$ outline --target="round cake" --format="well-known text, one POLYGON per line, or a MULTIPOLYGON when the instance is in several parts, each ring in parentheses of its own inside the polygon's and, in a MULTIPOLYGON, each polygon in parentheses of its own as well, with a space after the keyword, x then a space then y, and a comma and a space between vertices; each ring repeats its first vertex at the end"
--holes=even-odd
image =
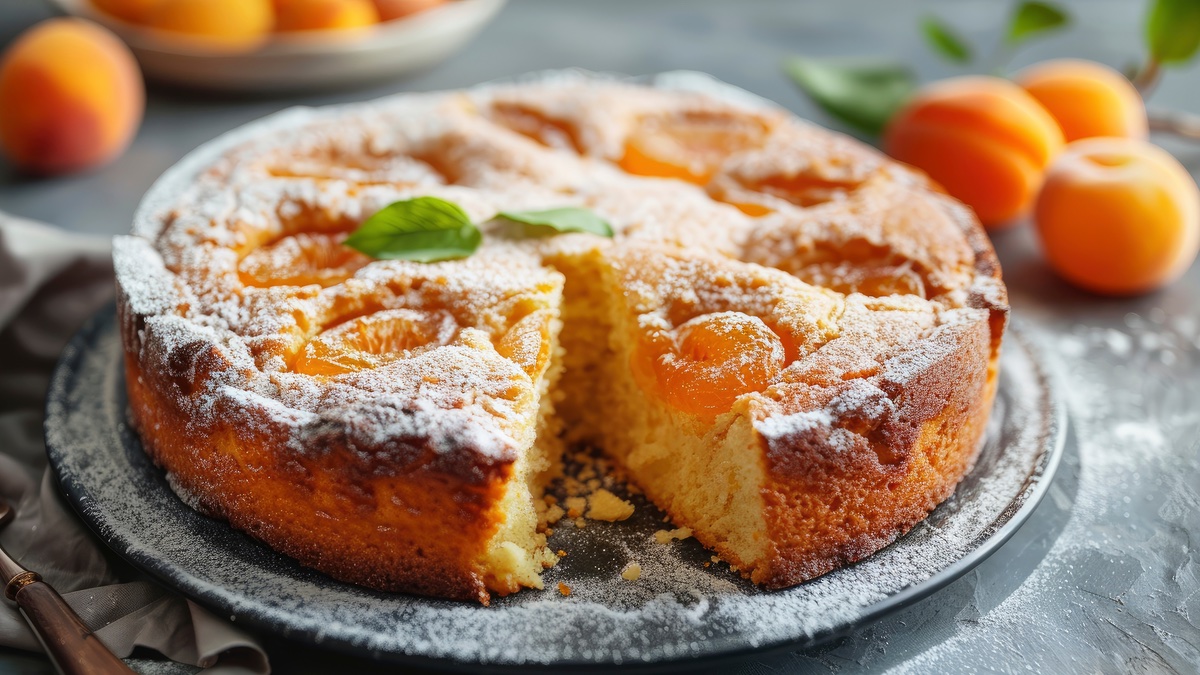
POLYGON ((1008 308, 995 254, 973 215, 921 175, 846 137, 819 129, 767 104, 574 74, 462 91, 398 96, 363 104, 282 114, 243 132, 213 161, 183 163, 151 190, 130 235, 115 239, 114 254, 130 410, 143 445, 185 502, 338 579, 375 588, 478 601, 541 585, 540 572, 557 560, 546 541, 544 488, 560 472, 564 447, 595 446, 678 525, 759 585, 788 587, 874 553, 921 521, 971 469, 989 415, 1008 308), (362 222, 392 203, 430 196, 457 205, 482 233, 482 243, 467 257, 437 262, 374 259, 344 243, 362 222), (612 237, 580 232, 534 236, 499 214, 581 208, 611 224, 612 237))

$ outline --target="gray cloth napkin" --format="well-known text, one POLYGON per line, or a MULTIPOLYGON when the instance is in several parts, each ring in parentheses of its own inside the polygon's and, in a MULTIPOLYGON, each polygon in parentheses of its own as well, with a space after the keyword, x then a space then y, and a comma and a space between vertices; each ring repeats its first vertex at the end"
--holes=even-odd
MULTIPOLYGON (((115 559, 87 530, 62 500, 46 461, 42 432, 43 399, 56 358, 75 330, 114 295, 109 239, 72 234, 0 213, 0 495, 17 509, 17 518, 0 533, 0 544, 23 565, 40 573, 66 600, 112 651, 127 658, 137 646, 150 648, 179 663, 208 668, 203 672, 226 675, 270 672, 265 652, 255 639, 188 600, 152 582, 115 559)), ((5 600, 0 605, 0 646, 37 651, 41 648, 14 604, 5 600)))

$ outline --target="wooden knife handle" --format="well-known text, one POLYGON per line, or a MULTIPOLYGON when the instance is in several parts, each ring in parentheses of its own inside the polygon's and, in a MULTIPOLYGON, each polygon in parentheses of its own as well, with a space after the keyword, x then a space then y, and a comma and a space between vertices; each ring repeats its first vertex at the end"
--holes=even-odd
POLYGON ((108 650, 53 588, 49 585, 33 577, 14 591, 13 597, 47 653, 59 671, 65 675, 128 675, 134 672, 123 661, 108 650))

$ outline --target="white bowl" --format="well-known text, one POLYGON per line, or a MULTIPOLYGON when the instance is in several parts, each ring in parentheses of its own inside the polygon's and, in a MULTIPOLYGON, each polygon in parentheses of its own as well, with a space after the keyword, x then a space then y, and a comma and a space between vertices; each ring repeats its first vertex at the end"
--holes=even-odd
POLYGON ((350 86, 399 76, 437 64, 465 45, 503 7, 505 0, 454 0, 410 17, 352 31, 325 31, 308 34, 276 34, 253 51, 223 52, 197 48, 183 40, 170 40, 170 34, 119 20, 96 9, 88 0, 51 0, 64 12, 96 21, 114 31, 131 47, 148 79, 186 86, 244 92, 265 92, 350 86))

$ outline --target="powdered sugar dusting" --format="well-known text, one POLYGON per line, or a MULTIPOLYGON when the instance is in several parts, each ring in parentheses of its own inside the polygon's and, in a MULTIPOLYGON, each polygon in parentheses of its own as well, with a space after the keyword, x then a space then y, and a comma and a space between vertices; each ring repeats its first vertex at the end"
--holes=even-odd
POLYGON ((589 522, 582 530, 566 524, 557 527, 549 546, 569 549, 569 555, 546 575, 546 592, 528 591, 495 601, 491 608, 371 591, 329 580, 217 522, 181 507, 160 472, 152 467, 123 421, 123 384, 116 358, 120 344, 110 316, 73 346, 55 380, 48 410, 47 441, 66 490, 87 521, 126 556, 165 575, 172 584, 237 619, 334 647, 378 654, 414 654, 481 663, 654 662, 788 642, 804 643, 861 618, 886 599, 912 591, 934 576, 964 572, 971 556, 1013 528, 1043 488, 1061 429, 1043 376, 1031 360, 1023 340, 1009 340, 1004 352, 997 408, 977 466, 951 499, 905 537, 867 560, 791 589, 764 593, 718 564, 705 567, 710 555, 692 539, 659 545, 652 534, 663 525, 653 507, 613 485, 612 490, 638 504, 632 519, 616 524, 589 522), (642 576, 633 583, 620 576, 629 561, 641 564, 642 576), (560 581, 573 589, 568 598, 553 590, 560 581))
MULTIPOLYGON (((499 211, 574 205, 591 207, 616 226, 618 245, 634 252, 613 257, 631 271, 625 280, 632 305, 647 332, 671 330, 702 311, 773 315, 771 328, 790 332, 805 358, 839 333, 840 345, 792 364, 779 386, 817 371, 838 372, 852 354, 881 363, 909 348, 908 371, 930 361, 924 340, 937 326, 984 320, 983 309, 1004 310, 1003 294, 970 291, 991 277, 990 249, 973 244, 978 227, 916 177, 872 150, 804 123, 754 98, 688 75, 665 76, 655 88, 576 74, 456 92, 398 96, 366 104, 286 112, 220 138, 164 175, 137 213, 133 238, 117 238, 117 279, 135 321, 146 319, 146 328, 126 341, 147 372, 155 372, 209 344, 218 358, 204 372, 189 370, 206 388, 194 406, 197 428, 219 407, 241 407, 243 417, 293 430, 287 444, 298 452, 317 439, 295 420, 321 410, 323 428, 336 410, 372 425, 367 436, 381 439, 391 431, 446 436, 447 419, 464 420, 463 439, 484 441, 483 455, 508 455, 525 444, 538 382, 514 383, 514 368, 489 349, 522 317, 512 308, 526 299, 554 310, 562 276, 542 265, 545 252, 605 248, 605 240, 581 235, 552 242, 506 240, 492 217, 499 211), (734 148, 717 173, 753 192, 755 180, 841 185, 838 195, 785 199, 761 220, 739 211, 717 188, 644 177, 621 170, 626 142, 641 124, 683 124, 681 133, 711 133, 686 126, 705 119, 758 130, 743 142, 761 147, 734 148), (326 331, 360 314, 397 308, 451 311, 466 342, 441 345, 418 356, 342 380, 324 390, 291 370, 301 351, 326 331), (422 194, 456 201, 485 232, 484 249, 468 260, 430 266, 368 260, 336 253, 338 237, 385 204, 422 194), (756 285, 732 283, 727 256, 783 268, 782 272, 750 265, 756 285), (867 301, 805 286, 791 275, 844 290, 907 294, 867 301), (698 258, 660 266, 653 259, 674 247, 698 258), (387 406, 448 411, 446 415, 384 415, 387 406), (916 279, 889 290, 872 287, 882 277, 916 279), (873 354, 861 353, 867 343, 886 345, 873 354), (315 259, 316 270, 287 263, 315 259), (437 370, 460 374, 435 382, 437 370), (231 394, 236 389, 254 393, 256 400, 231 394), (512 385, 524 391, 516 397, 502 393, 512 385), (420 388, 409 386, 409 377, 423 377, 420 388), (779 258, 770 242, 786 243, 779 258), (294 275, 294 285, 272 285, 294 275)), ((778 391, 772 406, 787 414, 787 395, 778 391)))
MULTIPOLYGON (((424 435, 438 451, 507 459, 531 441, 535 386, 517 363, 498 354, 492 345, 511 325, 506 303, 532 295, 552 306, 563 282, 538 261, 544 251, 607 246, 581 236, 518 245, 490 240, 475 258, 438 267, 376 262, 349 270, 347 279, 329 286, 243 287, 239 265, 243 254, 295 232, 338 233, 392 200, 425 194, 456 201, 478 222, 499 210, 587 205, 614 223, 623 250, 688 247, 699 257, 754 257, 755 233, 788 230, 822 199, 833 208, 853 194, 870 195, 892 180, 925 194, 921 181, 876 156, 842 165, 830 160, 846 142, 832 142, 822 160, 777 168, 785 180, 830 179, 836 190, 786 194, 772 204, 779 217, 755 219, 734 208, 735 193, 627 175, 614 167, 629 126, 647 114, 742 115, 789 135, 807 152, 818 151, 826 136, 761 105, 646 90, 632 96, 628 84, 593 83, 549 98, 534 87, 395 98, 360 107, 287 113, 221 140, 165 175, 140 210, 134 237, 118 244, 119 283, 152 315, 127 343, 160 364, 202 342, 225 367, 205 381, 196 412, 197 423, 231 405, 251 423, 286 429, 293 451, 318 451, 330 425, 362 434, 365 445, 399 433, 424 435), (288 369, 298 351, 318 332, 360 312, 450 306, 459 332, 450 342, 324 388, 288 369), (576 154, 561 143, 538 146, 515 134, 499 134, 487 110, 497 93, 574 123, 576 154)), ((156 508, 129 503, 138 494, 111 495, 126 502, 87 512, 137 559, 168 561, 177 583, 237 616, 346 647, 499 663, 655 661, 786 641, 806 641, 860 616, 876 603, 932 576, 973 552, 1012 517, 1012 505, 1028 498, 1053 430, 1042 410, 1018 406, 1028 417, 980 455, 988 469, 970 476, 956 497, 898 544, 863 563, 784 592, 763 593, 727 571, 703 568, 707 555, 694 540, 658 545, 645 527, 596 525, 555 533, 579 537, 566 561, 546 574, 547 588, 566 583, 571 596, 525 592, 486 609, 368 591, 331 582, 189 512, 176 512, 169 531, 144 519, 156 508), (283 572, 244 586, 246 549, 283 572), (632 584, 619 576, 629 561, 642 565, 642 577, 632 584), (592 566, 574 570, 570 561, 577 553, 592 566)), ((907 225, 861 234, 867 262, 890 275, 918 279, 905 295, 877 298, 823 291, 784 273, 746 264, 756 275, 787 287, 783 301, 729 282, 735 265, 717 264, 713 285, 689 283, 687 265, 627 285, 647 329, 678 327, 697 307, 775 317, 811 355, 784 370, 780 391, 793 379, 881 370, 883 377, 903 378, 923 368, 905 349, 956 327, 979 324, 1004 306, 1003 285, 987 284, 990 249, 969 246, 926 259, 901 245, 907 225)), ((857 379, 846 394, 819 411, 795 415, 779 390, 762 427, 780 435, 849 411, 885 414, 878 392, 857 379)), ((121 484, 150 481, 145 496, 167 511, 174 503, 142 456, 125 452, 137 443, 124 429, 116 441, 133 476, 117 466, 96 467, 121 484)), ((853 284, 871 283, 848 258, 831 268, 819 263, 785 271, 815 282, 854 272, 853 284)), ((720 168, 734 181, 757 181, 771 173, 762 158, 720 168)), ((1008 386, 1044 392, 1033 368, 1020 352, 1008 386)), ((952 241, 962 234, 949 211, 933 205, 923 217, 948 226, 952 241)), ((182 363, 186 380, 204 363, 182 363)), ((834 222, 825 231, 849 233, 834 222)))
POLYGON ((1200 319, 1188 290, 1180 289, 1189 305, 1169 311, 1157 306, 1107 317, 1093 306, 1076 316, 1048 307, 1036 337, 1047 346, 1071 416, 1078 462, 1075 488, 1053 489, 1054 515, 1063 518, 1062 530, 1026 580, 994 607, 972 608, 969 620, 955 620, 951 636, 896 670, 902 673, 926 673, 947 666, 966 669, 1017 649, 1030 669, 1045 672, 1098 672, 1127 665, 1166 672, 1189 672, 1197 661, 1196 635, 1200 632, 1196 601, 1200 596, 1200 577, 1196 573, 1194 537, 1200 498, 1197 493, 1197 444, 1200 422, 1195 403, 1200 394, 1200 319))

